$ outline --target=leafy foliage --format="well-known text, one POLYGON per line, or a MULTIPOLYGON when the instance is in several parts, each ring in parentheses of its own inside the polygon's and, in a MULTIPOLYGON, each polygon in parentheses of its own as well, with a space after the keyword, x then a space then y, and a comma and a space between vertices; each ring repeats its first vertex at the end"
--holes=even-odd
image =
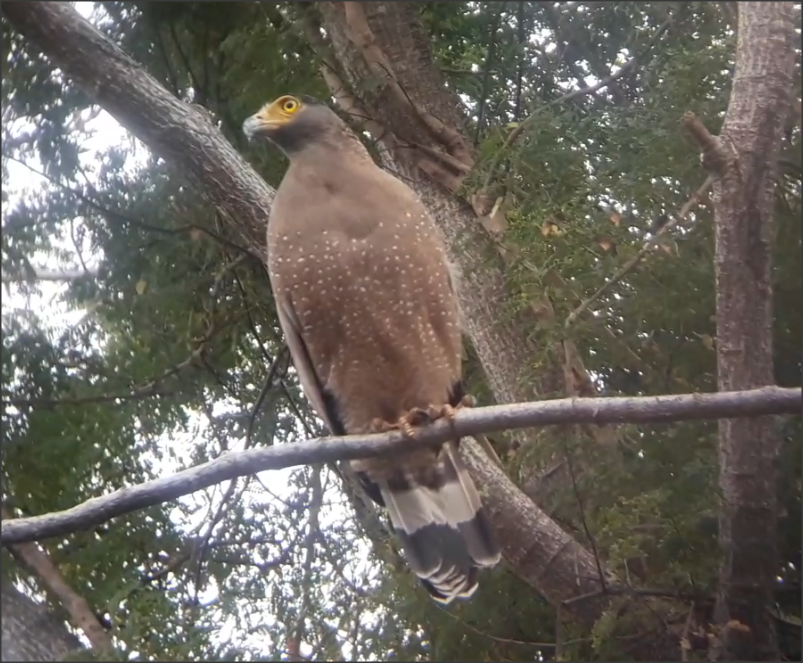
MULTIPOLYGON (((3 21, 3 274, 20 276, 6 289, 2 322, 3 500, 18 516, 54 511, 245 446, 293 443, 319 430, 286 363, 265 270, 197 191, 135 141, 96 135, 99 109, 3 21), (59 287, 33 277, 45 267, 87 272, 59 287), (64 324, 54 324, 47 297, 71 313, 64 324), (7 308, 9 301, 27 303, 25 311, 7 308)), ((563 321, 638 252, 666 217, 674 216, 704 181, 694 146, 682 138, 678 119, 692 109, 716 132, 727 103, 735 38, 722 2, 492 3, 420 3, 436 63, 460 97, 482 160, 475 177, 485 179, 490 165, 502 159, 511 206, 501 240, 509 247, 507 267, 519 293, 510 306, 531 306, 530 293, 548 294, 556 319, 535 331, 546 339, 561 332, 563 321), (565 95, 605 78, 636 54, 638 62, 604 88, 565 100, 565 95), (509 132, 526 118, 526 128, 513 149, 502 148, 509 132)), ((504 566, 486 574, 476 599, 446 611, 431 603, 401 562, 397 544, 370 506, 362 505, 334 466, 255 476, 118 519, 108 525, 45 544, 63 574, 107 622, 123 657, 147 659, 270 660, 301 654, 324 660, 526 660, 555 657, 558 615, 504 566)), ((570 430, 506 457, 509 472, 527 489, 527 476, 557 455, 584 467, 575 485, 550 495, 542 505, 624 577, 650 587, 708 594, 716 585, 716 427, 708 422, 623 428, 616 448, 598 448, 570 430)), ((266 101, 290 90, 326 98, 317 55, 299 31, 288 3, 101 3, 92 20, 178 97, 210 109, 223 133, 275 186, 286 164, 275 151, 246 144, 239 129, 243 118, 266 101)), ((706 198, 637 265, 600 296, 569 330, 602 394, 631 396, 715 389, 713 240, 710 201, 706 198)), ((788 129, 777 199, 775 268, 776 374, 780 385, 800 384, 800 126, 788 129)), ((800 615, 800 421, 785 422, 779 490, 783 562, 778 598, 782 629, 800 615)), ((617 615, 611 611, 590 634, 567 634, 563 656, 611 656, 617 615)), ((476 370, 469 370, 474 393, 487 393, 476 370)))

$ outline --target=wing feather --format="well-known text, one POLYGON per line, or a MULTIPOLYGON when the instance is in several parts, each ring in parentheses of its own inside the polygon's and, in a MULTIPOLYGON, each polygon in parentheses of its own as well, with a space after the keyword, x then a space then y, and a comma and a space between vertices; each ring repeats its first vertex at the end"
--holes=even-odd
POLYGON ((303 390, 306 396, 333 435, 344 435, 345 431, 338 415, 334 399, 326 390, 322 381, 316 372, 308 350, 301 334, 301 327, 290 300, 280 293, 276 293, 276 305, 278 318, 303 390))
MULTIPOLYGON (((306 396, 333 435, 345 435, 346 431, 338 415, 335 399, 326 389, 315 369, 306 345, 300 332, 301 326, 288 298, 277 293, 275 297, 278 318, 303 390, 306 396)), ((378 485, 370 480, 365 472, 354 472, 370 499, 384 507, 385 503, 378 485)))

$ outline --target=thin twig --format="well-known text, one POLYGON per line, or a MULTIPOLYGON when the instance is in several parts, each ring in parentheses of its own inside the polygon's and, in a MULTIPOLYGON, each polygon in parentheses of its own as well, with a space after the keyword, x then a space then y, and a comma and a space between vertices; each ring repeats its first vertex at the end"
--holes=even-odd
POLYGON ((66 193, 71 194, 87 205, 101 214, 109 220, 125 223, 141 229, 166 235, 177 235, 185 233, 200 232, 208 236, 223 246, 233 249, 244 255, 249 256, 263 266, 265 261, 257 254, 249 249, 242 246, 203 226, 192 224, 170 228, 154 226, 132 217, 122 212, 107 208, 102 205, 80 191, 74 189, 58 180, 51 177, 22 160, 10 155, 3 155, 8 159, 20 164, 33 173, 41 177, 66 193))
POLYGON ((514 96, 514 102, 513 119, 515 123, 521 120, 524 68, 524 56, 527 50, 525 44, 527 35, 526 33, 525 4, 523 0, 519 0, 517 14, 517 40, 520 51, 519 56, 520 60, 517 66, 515 91, 514 96))
POLYGON ((547 109, 586 95, 593 94, 601 89, 609 86, 626 73, 635 67, 652 48, 661 36, 669 27, 673 21, 672 17, 668 17, 658 29, 642 52, 634 56, 623 65, 615 72, 600 80, 596 84, 571 91, 542 106, 519 123, 510 133, 502 146, 498 151, 485 179, 481 191, 487 191, 490 187, 496 172, 504 156, 533 120, 547 109))
POLYGON ((688 661, 688 652, 691 647, 688 639, 695 609, 695 602, 692 600, 680 639, 681 659, 684 663, 688 661))
POLYGON ((177 52, 181 60, 183 66, 188 73, 192 83, 195 96, 194 101, 203 105, 205 98, 205 89, 202 89, 196 76, 195 75, 188 58, 181 47, 181 43, 175 28, 175 22, 171 21, 168 28, 173 42, 177 52), (198 97, 201 97, 200 102, 198 97))
MULTIPOLYGON (((237 495, 234 494, 238 483, 236 479, 231 481, 222 497, 214 514, 210 519, 205 534, 196 540, 192 555, 192 560, 197 566, 195 579, 196 595, 201 583, 201 579, 206 555, 212 535, 215 529, 222 519, 228 506, 238 504, 249 485, 249 481, 244 482, 237 495)), ((249 415, 249 422, 244 447, 246 449, 251 448, 253 444, 252 435, 254 423, 259 410, 274 383, 281 359, 286 355, 284 347, 271 364, 265 384, 249 415)), ((259 481, 263 488, 272 496, 278 499, 263 483, 259 481)), ((255 474, 253 478, 259 478, 255 474)))
POLYGON ((526 641, 495 636, 485 632, 473 626, 457 615, 444 608, 439 605, 435 604, 438 609, 476 634, 497 642, 510 644, 521 645, 537 648, 556 648, 556 643, 546 642, 526 641))
POLYGON ((247 429, 244 448, 250 448, 252 445, 252 436, 253 430, 257 416, 268 394, 274 386, 277 377, 278 375, 280 384, 282 379, 279 375, 279 368, 283 360, 287 354, 287 346, 284 346, 280 352, 275 357, 270 366, 266 379, 259 395, 249 415, 249 421, 247 429))
POLYGON ((301 603, 295 625, 293 629, 293 640, 298 650, 306 634, 306 621, 310 608, 311 599, 310 595, 311 591, 313 566, 316 556, 315 546, 320 530, 319 515, 323 500, 324 490, 321 480, 322 465, 312 468, 311 485, 311 494, 309 507, 308 528, 303 544, 305 549, 302 565, 301 596, 301 603))
POLYGON ((765 387, 746 391, 622 398, 576 398, 465 409, 460 411, 453 424, 441 420, 418 430, 415 438, 407 438, 397 431, 379 435, 359 435, 309 440, 304 442, 233 452, 173 475, 119 490, 64 511, 17 520, 3 525, 0 540, 5 545, 62 535, 94 526, 121 515, 166 502, 236 477, 299 465, 375 457, 402 452, 427 445, 440 445, 457 435, 461 437, 498 431, 559 424, 660 423, 718 418, 752 417, 775 414, 801 414, 801 388, 765 387))
POLYGON ((157 24, 153 26, 153 30, 155 37, 156 46, 163 60, 168 81, 172 91, 178 99, 180 96, 180 92, 176 76, 170 63, 170 59, 167 52, 162 35, 162 26, 157 24))
POLYGON ((160 384, 195 363, 204 353, 207 343, 223 328, 211 326, 196 348, 186 359, 163 372, 160 376, 152 379, 146 384, 127 394, 105 395, 98 395, 81 397, 39 398, 10 398, 2 400, 2 404, 28 408, 49 407, 65 405, 81 405, 91 403, 100 403, 115 402, 119 400, 140 400, 156 396, 168 396, 175 392, 163 392, 158 389, 160 384))
POLYGON ((506 2, 501 2, 489 28, 487 52, 480 95, 479 105, 477 113, 477 121, 473 143, 475 147, 478 145, 481 134, 484 117, 488 99, 491 71, 496 53, 496 37, 501 19, 502 14, 506 7, 506 2))
POLYGON ((581 303, 566 319, 565 326, 570 326, 587 310, 589 306, 634 268, 642 259, 657 243, 660 238, 681 223, 683 223, 690 212, 699 202, 702 196, 709 190, 713 183, 713 178, 709 176, 696 192, 688 200, 681 209, 677 216, 671 219, 646 241, 638 253, 629 260, 607 281, 595 292, 581 303))
POLYGON ((567 467, 572 485, 574 495, 578 505, 581 523, 588 542, 591 547, 597 569, 600 585, 603 592, 607 591, 607 586, 605 580, 605 574, 603 570, 603 565, 599 555, 595 540, 591 532, 586 519, 584 505, 577 482, 568 445, 564 438, 564 450, 567 463, 567 467))

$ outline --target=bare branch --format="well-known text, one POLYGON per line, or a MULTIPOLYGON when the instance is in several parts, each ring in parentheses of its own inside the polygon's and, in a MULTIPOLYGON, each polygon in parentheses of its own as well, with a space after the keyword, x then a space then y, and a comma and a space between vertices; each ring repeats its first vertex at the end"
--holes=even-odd
POLYGON ((682 223, 701 198, 711 187, 713 183, 713 178, 709 176, 687 202, 676 216, 660 228, 651 238, 647 240, 637 254, 629 260, 608 280, 596 291, 579 305, 566 319, 565 325, 569 326, 581 315, 587 310, 590 305, 634 268, 642 259, 657 243, 659 238, 667 233, 673 228, 682 223))
POLYGON ((93 270, 71 270, 57 271, 42 269, 35 269, 33 274, 15 273, 3 273, 0 277, 1 283, 16 283, 42 281, 61 282, 68 282, 80 280, 86 278, 93 278, 97 276, 97 272, 93 270))
POLYGON ((504 430, 572 423, 602 424, 615 423, 665 423, 682 420, 747 417, 775 414, 799 414, 801 410, 801 390, 773 387, 747 391, 623 398, 578 398, 485 407, 460 411, 453 428, 443 420, 419 430, 416 440, 405 438, 398 431, 385 434, 316 439, 294 444, 228 453, 214 460, 174 474, 98 497, 65 511, 22 519, 3 524, 0 540, 6 545, 62 535, 97 525, 120 515, 166 502, 230 479, 264 471, 302 465, 372 457, 409 450, 414 446, 439 445, 457 435, 463 437, 504 430))

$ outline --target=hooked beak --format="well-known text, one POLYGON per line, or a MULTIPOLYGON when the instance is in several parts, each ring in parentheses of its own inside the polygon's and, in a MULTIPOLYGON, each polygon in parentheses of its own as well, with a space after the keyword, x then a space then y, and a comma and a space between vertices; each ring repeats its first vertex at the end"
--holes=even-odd
POLYGON ((272 129, 279 125, 281 123, 274 120, 267 120, 258 113, 249 117, 243 122, 242 129, 247 138, 251 140, 257 136, 270 133, 272 129))

